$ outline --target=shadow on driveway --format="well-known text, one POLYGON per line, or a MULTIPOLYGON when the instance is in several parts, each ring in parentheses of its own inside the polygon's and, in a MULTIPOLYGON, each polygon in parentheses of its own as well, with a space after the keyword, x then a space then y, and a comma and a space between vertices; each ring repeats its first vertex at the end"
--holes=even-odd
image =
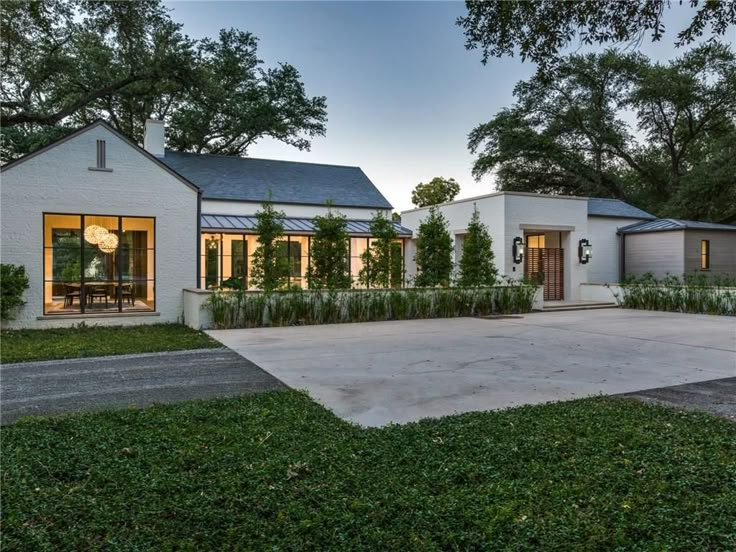
POLYGON ((619 395, 620 397, 637 399, 646 402, 650 402, 672 407, 703 410, 736 422, 736 377, 734 377, 645 390, 619 395))
POLYGON ((184 351, 8 364, 0 366, 0 422, 5 425, 27 415, 47 415, 122 407, 142 407, 157 403, 171 403, 188 400, 222 397, 287 388, 283 383, 254 364, 227 348, 184 351))

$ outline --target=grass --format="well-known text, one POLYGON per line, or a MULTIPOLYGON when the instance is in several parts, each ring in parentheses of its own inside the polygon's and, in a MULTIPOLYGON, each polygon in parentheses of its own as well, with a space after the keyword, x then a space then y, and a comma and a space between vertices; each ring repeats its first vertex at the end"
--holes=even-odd
POLYGON ((379 429, 363 429, 343 422, 299 392, 287 391, 229 399, 38 420, 28 419, 2 429, 3 549, 46 550, 228 550, 578 550, 734 550, 736 542, 736 425, 705 414, 679 411, 617 399, 596 398, 495 412, 467 414, 379 429))
POLYGON ((621 297, 617 299, 621 305, 628 308, 689 313, 698 313, 715 315, 736 316, 736 280, 730 277, 718 276, 709 277, 703 274, 686 275, 682 277, 668 276, 662 279, 656 279, 650 272, 639 277, 628 275, 621 285, 621 297))
POLYGON ((0 358, 3 363, 9 363, 139 353, 157 352, 218 347, 222 345, 204 333, 179 324, 156 324, 123 327, 81 326, 69 328, 32 330, 8 330, 0 333, 0 358))
POLYGON ((278 291, 270 293, 238 291, 216 291, 210 296, 209 304, 216 328, 241 328, 361 322, 396 320, 407 320, 531 312, 536 287, 513 282, 504 285, 474 288, 418 288, 351 290, 300 290, 278 291))

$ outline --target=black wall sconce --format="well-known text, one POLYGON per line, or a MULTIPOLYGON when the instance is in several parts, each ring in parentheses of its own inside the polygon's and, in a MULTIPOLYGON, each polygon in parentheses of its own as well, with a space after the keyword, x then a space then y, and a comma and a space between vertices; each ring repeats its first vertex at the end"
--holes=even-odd
POLYGON ((587 264, 591 260, 592 256, 592 246, 587 239, 580 239, 578 249, 578 254, 579 260, 581 264, 587 264))
POLYGON ((522 263, 524 254, 524 245, 523 238, 519 237, 515 237, 513 240, 513 245, 512 249, 513 255, 513 260, 516 265, 522 263))

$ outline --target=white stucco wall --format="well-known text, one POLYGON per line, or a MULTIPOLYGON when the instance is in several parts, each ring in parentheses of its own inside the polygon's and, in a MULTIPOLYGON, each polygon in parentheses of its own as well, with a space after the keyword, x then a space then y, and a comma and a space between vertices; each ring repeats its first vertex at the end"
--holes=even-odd
MULTIPOLYGON (((452 202, 438 206, 448 220, 450 232, 457 237, 456 246, 460 248, 462 237, 475 205, 479 209, 482 221, 487 224, 494 241, 493 247, 499 274, 518 279, 524 277, 523 266, 513 263, 512 242, 514 237, 522 237, 530 233, 544 233, 548 240, 547 246, 556 247, 561 246, 564 250, 565 298, 569 300, 580 300, 580 285, 589 282, 614 282, 618 280, 618 268, 619 258, 616 233, 617 228, 639 221, 639 219, 620 219, 588 217, 588 198, 581 198, 509 192, 501 192, 452 202), (579 241, 586 238, 595 246, 593 260, 587 264, 580 264, 577 254, 579 241)), ((416 232, 422 219, 426 218, 429 208, 408 210, 402 213, 402 224, 416 232)), ((413 275, 417 271, 412 257, 407 256, 407 273, 413 275)))
MULTIPOLYGON (((448 221, 448 228, 454 240, 454 261, 457 266, 461 256, 463 236, 466 232, 467 226, 473 213, 474 206, 478 209, 481 221, 487 225, 493 241, 493 249, 497 266, 501 272, 503 271, 501 259, 505 256, 507 250, 504 237, 505 228, 504 223, 504 203, 503 194, 494 194, 452 202, 440 206, 441 211, 448 221)), ((430 208, 421 208, 401 212, 403 226, 412 230, 415 236, 420 224, 427 216, 430 208)), ((407 246, 406 264, 408 277, 416 275, 416 265, 414 260, 416 251, 415 245, 413 241, 410 250, 407 246)))
POLYGON ((523 278, 523 268, 518 265, 514 265, 510 243, 514 236, 520 236, 525 231, 535 230, 562 232, 562 247, 564 251, 564 271, 565 287, 564 296, 566 300, 579 300, 579 284, 587 281, 587 265, 580 264, 577 257, 577 245, 580 239, 587 237, 587 198, 560 197, 517 193, 506 193, 505 198, 505 223, 508 251, 504 258, 506 275, 523 278), (519 266, 514 273, 513 266, 519 266))
POLYGON ((619 282, 620 278, 620 270, 621 254, 620 247, 621 237, 616 233, 619 228, 639 222, 644 219, 601 217, 596 216, 588 218, 588 238, 593 246, 593 258, 588 266, 588 283, 605 284, 619 282))
POLYGON ((183 312, 182 289, 196 286, 197 208, 197 193, 135 148, 101 125, 97 125, 66 141, 17 165, 3 170, 0 176, 0 219, 1 245, 0 258, 2 262, 25 265, 31 285, 25 294, 26 304, 8 327, 47 327, 77 324, 83 319, 89 324, 122 325, 180 320, 183 312), (155 285, 156 315, 71 315, 43 316, 43 212, 155 217, 155 285), (99 138, 106 141, 107 172, 88 170, 96 165, 96 142, 99 138))
MULTIPOLYGON (((239 215, 243 216, 255 214, 261 207, 260 203, 252 202, 230 201, 202 199, 202 213, 217 215, 239 215)), ((326 206, 312 205, 286 204, 276 203, 273 208, 283 211, 288 217, 300 217, 309 218, 326 214, 328 210, 326 206)), ((348 218, 358 220, 371 220, 378 209, 370 209, 351 207, 333 207, 333 211, 338 211, 348 218)), ((384 214, 390 218, 391 210, 383 210, 384 214)))

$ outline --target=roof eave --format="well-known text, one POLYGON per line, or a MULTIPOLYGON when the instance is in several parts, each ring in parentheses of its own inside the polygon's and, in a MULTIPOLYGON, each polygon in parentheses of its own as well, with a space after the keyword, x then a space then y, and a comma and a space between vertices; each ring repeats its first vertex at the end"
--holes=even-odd
MULTIPOLYGON (((261 200, 249 199, 227 198, 217 197, 210 197, 204 194, 202 200, 209 201, 224 201, 238 203, 257 204, 261 204, 266 201, 265 199, 261 200)), ((337 208, 379 209, 384 210, 393 210, 393 206, 387 203, 385 206, 369 205, 357 205, 335 204, 329 204, 330 207, 337 208)), ((275 200, 271 203, 277 204, 305 206, 324 207, 328 206, 327 202, 301 202, 291 201, 275 200)))

